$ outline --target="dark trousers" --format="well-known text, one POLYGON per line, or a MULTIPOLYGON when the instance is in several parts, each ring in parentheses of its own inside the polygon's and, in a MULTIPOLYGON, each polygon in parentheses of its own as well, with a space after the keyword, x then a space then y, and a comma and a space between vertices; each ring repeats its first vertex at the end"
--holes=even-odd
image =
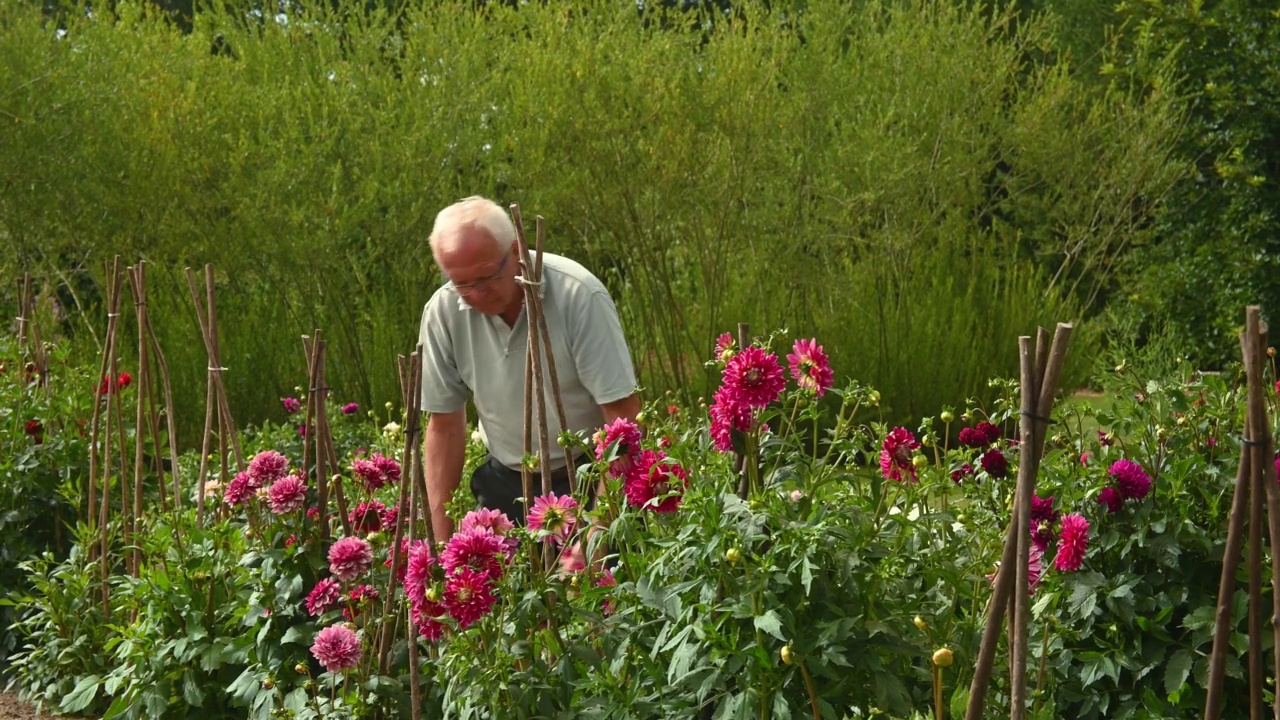
MULTIPOLYGON (((479 507, 502 511, 517 526, 525 525, 526 509, 523 500, 522 476, 519 471, 510 469, 490 455, 486 462, 480 465, 472 474, 470 485, 479 507)), ((589 456, 584 455, 576 460, 576 468, 561 468, 551 474, 552 490, 557 495, 567 495, 570 491, 569 472, 591 463, 589 456)), ((532 474, 533 498, 529 498, 529 506, 531 510, 535 498, 542 495, 542 478, 540 470, 532 474)), ((590 491, 589 497, 594 497, 594 486, 590 491)))

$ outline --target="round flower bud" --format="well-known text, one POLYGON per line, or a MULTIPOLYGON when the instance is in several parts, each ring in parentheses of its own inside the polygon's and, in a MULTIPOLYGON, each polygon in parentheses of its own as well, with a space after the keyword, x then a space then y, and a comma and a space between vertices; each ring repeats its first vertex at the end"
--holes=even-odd
POLYGON ((426 599, 430 602, 435 603, 440 601, 441 597, 441 593, 439 589, 433 586, 428 589, 425 593, 426 599))
POLYGON ((924 467, 929 463, 926 457, 922 455, 915 455, 912 459, 912 463, 915 468, 919 469, 924 467))
POLYGON ((275 684, 272 678, 268 677, 262 681, 262 687, 268 690, 273 689, 275 684))
POLYGON ((791 665, 794 660, 793 653, 790 645, 789 644, 782 647, 780 651, 780 657, 782 662, 787 665, 791 665))
POLYGON ((926 630, 928 626, 925 620, 918 615, 915 616, 913 621, 915 625, 919 630, 924 631, 926 630))
POLYGON ((309 670, 308 666, 304 663, 299 662, 294 668, 296 673, 301 674, 308 674, 309 670))
POLYGON ((878 406, 880 401, 880 394, 877 390, 872 390, 868 396, 869 404, 873 406, 878 406))
POLYGON ((934 664, 939 667, 949 667, 953 662, 953 655, 951 650, 946 647, 942 647, 934 652, 932 658, 934 664))
POLYGON ((943 411, 940 415, 940 419, 945 423, 951 423, 954 419, 954 414, 950 411, 943 411))
POLYGON ((732 565, 736 565, 741 559, 741 552, 737 547, 732 547, 725 551, 725 560, 732 565))
POLYGON ((637 423, 641 424, 645 424, 649 419, 648 414, 642 410, 637 415, 635 419, 637 423))
POLYGON ((385 407, 388 411, 389 410, 393 409, 394 405, 390 400, 385 403, 385 407))

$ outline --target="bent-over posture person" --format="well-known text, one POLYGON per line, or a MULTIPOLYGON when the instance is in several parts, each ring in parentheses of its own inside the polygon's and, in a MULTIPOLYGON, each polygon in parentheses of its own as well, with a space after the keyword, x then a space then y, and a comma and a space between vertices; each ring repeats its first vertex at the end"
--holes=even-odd
MULTIPOLYGON (((423 310, 419 337, 422 348, 422 409, 430 414, 425 433, 424 468, 436 541, 446 541, 453 531, 444 507, 461 482, 467 437, 466 400, 473 397, 488 458, 471 476, 471 488, 480 506, 500 510, 518 524, 525 518, 520 468, 524 453, 524 413, 526 358, 529 334, 514 225, 506 211, 490 200, 471 196, 439 211, 429 240, 434 258, 447 280, 433 295, 423 310)), ((569 431, 590 431, 619 417, 636 418, 641 408, 633 366, 615 306, 604 285, 593 274, 572 259, 544 252, 540 294, 569 431)), ((553 489, 556 494, 568 493, 571 468, 565 467, 563 451, 554 443, 561 431, 545 359, 543 389, 552 458, 539 458, 553 470, 553 489)), ((533 452, 538 453, 537 403, 534 397, 533 452)), ((541 477, 534 477, 534 496, 542 494, 541 477)))

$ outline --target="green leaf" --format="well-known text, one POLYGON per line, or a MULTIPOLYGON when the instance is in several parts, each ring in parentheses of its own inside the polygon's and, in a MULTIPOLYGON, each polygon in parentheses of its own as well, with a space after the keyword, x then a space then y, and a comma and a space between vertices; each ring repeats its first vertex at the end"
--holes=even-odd
POLYGON ((79 713, 90 707, 96 697, 101 680, 97 674, 91 674, 80 679, 71 693, 64 697, 59 706, 61 712, 67 714, 79 713))
POLYGON ((762 615, 754 617, 754 626, 758 629, 772 636, 781 641, 786 641, 787 639, 782 632, 781 623, 780 619, 775 611, 771 610, 762 615))
POLYGON ((1173 654, 1166 667, 1164 680, 1165 692, 1173 702, 1173 697, 1181 688, 1188 678, 1195 658, 1192 651, 1184 648, 1173 654))
POLYGON ((310 634, 305 626, 299 626, 295 625, 289 627, 284 634, 281 640, 281 644, 297 643, 302 644, 306 644, 310 637, 310 634))
POLYGON ((203 693, 193 673, 189 671, 183 674, 182 689, 183 699, 189 706, 198 708, 202 706, 203 702, 203 693))

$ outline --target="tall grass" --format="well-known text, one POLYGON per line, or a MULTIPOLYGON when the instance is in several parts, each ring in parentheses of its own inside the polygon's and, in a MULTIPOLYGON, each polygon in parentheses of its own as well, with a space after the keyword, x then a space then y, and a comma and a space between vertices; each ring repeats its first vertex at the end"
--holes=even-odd
MULTIPOLYGON (((982 391, 985 377, 1014 370, 1014 338, 1041 323, 1078 318, 1108 280, 1116 257, 1144 240, 1143 220, 1180 169, 1167 158, 1179 116, 1171 98, 1081 83, 1055 54, 1050 23, 952 2, 809 2, 800 10, 744 4, 736 16, 638 14, 634 3, 599 0, 485 8, 423 0, 394 13, 310 5, 276 17, 224 7, 198 13, 188 35, 139 4, 59 16, 66 35, 26 3, 0 7, 0 270, 34 269, 96 318, 101 261, 112 254, 152 261, 152 314, 171 360, 186 436, 200 427, 205 364, 181 267, 212 263, 218 271, 219 314, 230 398, 238 419, 280 418, 277 400, 305 377, 300 335, 320 327, 330 341, 330 382, 340 398, 369 402, 395 397, 394 354, 410 351, 422 306, 439 280, 425 243, 435 211, 459 197, 479 192, 548 218, 549 250, 573 256, 601 275, 615 293, 644 383, 692 399, 710 388, 704 360, 715 336, 742 321, 823 340, 840 372, 881 387, 900 419, 982 391)), ((66 326, 94 352, 83 320, 66 326)))

